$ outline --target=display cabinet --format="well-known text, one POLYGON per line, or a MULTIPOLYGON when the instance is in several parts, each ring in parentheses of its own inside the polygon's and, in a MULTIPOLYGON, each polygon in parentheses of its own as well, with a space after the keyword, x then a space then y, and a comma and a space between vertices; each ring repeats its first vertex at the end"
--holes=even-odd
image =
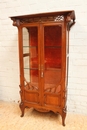
POLYGON ((21 117, 22 116, 24 116, 24 111, 26 107, 30 108, 32 107, 38 111, 43 112, 47 112, 52 111, 61 115, 62 119, 62 125, 65 125, 66 110, 67 90, 68 70, 69 49, 69 31, 72 25, 74 25, 75 21, 75 14, 73 10, 72 10, 67 11, 53 12, 47 13, 35 14, 19 16, 14 16, 10 17, 13 21, 13 26, 16 26, 18 29, 18 37, 19 53, 20 73, 20 91, 21 101, 20 106, 22 113, 21 117))

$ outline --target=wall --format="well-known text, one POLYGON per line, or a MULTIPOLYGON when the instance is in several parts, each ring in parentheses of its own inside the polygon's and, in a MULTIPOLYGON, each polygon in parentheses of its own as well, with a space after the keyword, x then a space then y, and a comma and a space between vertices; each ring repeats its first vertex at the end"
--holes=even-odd
POLYGON ((9 101, 14 101, 16 102, 20 100, 19 91, 19 65, 18 61, 19 61, 18 57, 18 53, 17 32, 17 28, 12 26, 12 22, 9 17, 10 16, 28 14, 33 13, 37 13, 53 11, 68 10, 75 10, 76 16, 76 23, 72 28, 70 32, 70 49, 69 70, 69 74, 68 95, 68 99, 67 104, 69 113, 70 112, 86 114, 87 116, 87 0, 25 0, 27 1, 21 0, 4 0, 2 1, 0 0, 0 100, 9 101))

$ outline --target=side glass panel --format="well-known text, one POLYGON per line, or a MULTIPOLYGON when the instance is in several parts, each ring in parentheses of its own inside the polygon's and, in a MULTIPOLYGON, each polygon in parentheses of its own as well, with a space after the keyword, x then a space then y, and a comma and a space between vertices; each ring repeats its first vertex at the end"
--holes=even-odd
POLYGON ((23 28, 22 32, 23 34, 23 53, 24 69, 24 78, 25 88, 29 90, 38 90, 38 45, 37 47, 38 43, 38 31, 37 27, 29 27, 27 28, 23 28))
POLYGON ((60 92, 61 88, 60 82, 61 80, 61 59, 62 61, 61 57, 62 51, 61 53, 62 37, 62 30, 61 26, 57 25, 58 26, 45 26, 44 29, 44 54, 45 52, 44 56, 45 60, 44 64, 45 68, 44 75, 45 83, 44 87, 45 85, 44 91, 45 89, 45 92, 57 93, 60 92))

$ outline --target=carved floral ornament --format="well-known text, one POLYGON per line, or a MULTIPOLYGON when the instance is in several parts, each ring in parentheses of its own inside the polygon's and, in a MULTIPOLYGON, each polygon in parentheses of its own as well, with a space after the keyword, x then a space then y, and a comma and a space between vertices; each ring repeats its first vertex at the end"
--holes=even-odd
POLYGON ((13 18, 12 17, 13 22, 13 26, 19 26, 20 24, 20 20, 13 18))
POLYGON ((30 18, 26 18, 18 19, 12 18, 13 22, 13 26, 19 26, 20 24, 27 23, 40 22, 53 21, 53 22, 64 21, 64 16, 63 15, 60 15, 56 16, 42 17, 30 18))

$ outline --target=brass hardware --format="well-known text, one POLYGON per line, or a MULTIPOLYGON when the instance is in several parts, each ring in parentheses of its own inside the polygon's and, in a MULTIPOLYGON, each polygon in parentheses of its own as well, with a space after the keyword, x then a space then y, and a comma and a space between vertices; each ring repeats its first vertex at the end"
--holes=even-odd
POLYGON ((43 78, 44 77, 44 73, 42 71, 41 73, 41 77, 43 78))

